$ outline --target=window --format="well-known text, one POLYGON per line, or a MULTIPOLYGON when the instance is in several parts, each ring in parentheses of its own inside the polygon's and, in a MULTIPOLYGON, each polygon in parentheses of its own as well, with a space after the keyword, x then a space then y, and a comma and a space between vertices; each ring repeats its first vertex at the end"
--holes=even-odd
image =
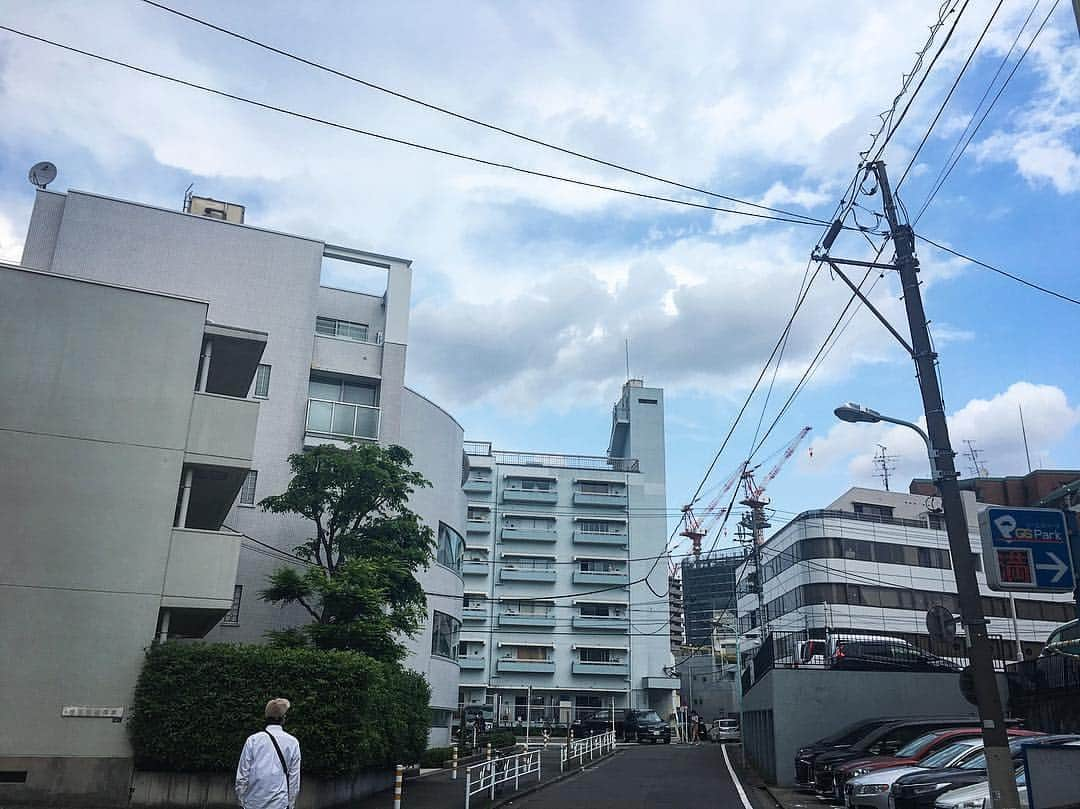
POLYGON ((584 616, 603 617, 614 617, 614 611, 611 605, 605 604, 580 604, 580 615, 584 616))
POLYGON ((609 573, 618 572, 616 564, 613 560, 588 559, 584 560, 579 560, 579 568, 580 572, 609 573))
POLYGON ((478 594, 465 594, 463 598, 463 608, 467 610, 481 610, 485 609, 485 596, 478 594))
POLYGON ((595 663, 615 663, 620 661, 616 659, 612 649, 581 648, 579 651, 579 659, 582 662, 595 663))
POLYGON ((239 625, 239 616, 243 587, 242 585, 235 585, 234 590, 232 604, 229 610, 223 618, 221 622, 225 625, 235 626, 239 625))
POLYGON ((460 534, 440 521, 439 525, 437 551, 436 558, 437 562, 459 573, 462 569, 462 560, 464 548, 464 541, 460 534))
POLYGON ((514 489, 518 489, 530 491, 554 491, 554 482, 549 480, 545 480, 525 478, 511 480, 507 488, 514 489))
POLYGON ((608 483, 592 482, 581 482, 579 485, 579 491, 585 493, 607 495, 612 493, 612 488, 608 483))
POLYGON ((461 623, 456 618, 438 611, 433 611, 432 620, 432 634, 431 655, 454 659, 456 654, 461 623))
POLYGON ((269 395, 269 390, 271 366, 267 364, 258 364, 254 382, 253 395, 255 398, 266 399, 269 395))
POLYGON ((371 384, 318 375, 309 379, 307 430, 315 433, 373 439, 378 437, 379 413, 377 408, 378 386, 371 384))
POLYGON ((872 517, 892 519, 894 509, 889 506, 875 504, 859 503, 853 503, 853 509, 856 514, 872 517))
POLYGON ((516 653, 513 659, 532 661, 546 661, 548 658, 548 651, 545 647, 531 646, 519 646, 515 648, 516 653))
POLYGON ((240 506, 255 506, 255 501, 257 474, 257 470, 249 470, 241 488, 239 499, 240 506))
POLYGON ((489 515, 488 509, 469 507, 467 511, 467 520, 471 522, 487 522, 489 515))
POLYGON ((614 534, 619 534, 623 533, 622 524, 612 522, 593 520, 583 520, 578 522, 579 530, 583 533, 614 534))
POLYGON ((364 324, 320 316, 316 318, 316 334, 323 336, 336 337, 364 342, 368 342, 368 325, 364 324))
POLYGON ((445 709, 430 709, 430 722, 432 727, 447 728, 451 727, 453 715, 452 711, 445 709))

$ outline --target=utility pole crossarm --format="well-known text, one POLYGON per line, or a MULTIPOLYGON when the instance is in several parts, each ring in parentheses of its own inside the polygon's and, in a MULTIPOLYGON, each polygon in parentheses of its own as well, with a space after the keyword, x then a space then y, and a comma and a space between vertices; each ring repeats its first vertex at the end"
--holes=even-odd
POLYGON ((908 343, 888 321, 884 316, 869 300, 866 296, 847 276, 837 265, 836 261, 830 257, 823 258, 852 291, 875 316, 904 348, 910 356, 914 356, 914 351, 908 343))

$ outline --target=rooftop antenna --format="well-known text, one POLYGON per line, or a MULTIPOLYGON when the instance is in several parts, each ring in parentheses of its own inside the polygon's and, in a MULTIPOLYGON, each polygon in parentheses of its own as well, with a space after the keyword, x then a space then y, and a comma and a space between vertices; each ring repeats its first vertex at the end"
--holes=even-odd
POLYGON ((964 439, 964 443, 967 447, 967 456, 969 460, 969 467, 974 477, 983 478, 989 477, 989 471, 982 459, 983 451, 976 448, 974 440, 964 439))
POLYGON ((895 472, 895 466, 894 461, 897 460, 897 456, 891 456, 887 455, 887 447, 878 443, 880 452, 874 456, 873 462, 879 469, 878 475, 882 480, 886 491, 890 491, 890 473, 895 472))
POLYGON ((194 183, 190 183, 184 193, 183 206, 183 212, 190 213, 191 209, 191 201, 193 194, 193 189, 194 183))
POLYGON ((1023 414, 1022 405, 1018 405, 1019 415, 1027 465, 1028 472, 1032 472, 1030 455, 1023 414))
POLYGON ((624 342, 625 348, 626 375, 626 379, 629 380, 630 378, 629 344, 629 337, 626 337, 624 342))
POLYGON ((28 175, 29 182, 40 190, 45 190, 47 185, 53 181, 57 175, 57 169, 54 163, 46 161, 35 163, 30 169, 28 175))

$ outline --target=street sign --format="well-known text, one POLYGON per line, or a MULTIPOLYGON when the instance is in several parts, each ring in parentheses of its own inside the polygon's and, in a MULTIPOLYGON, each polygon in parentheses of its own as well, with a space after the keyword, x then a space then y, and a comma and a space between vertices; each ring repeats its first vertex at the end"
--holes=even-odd
POLYGON ((1050 509, 990 507, 980 513, 979 520, 984 553, 984 569, 989 587, 999 591, 1032 591, 1066 593, 1074 590, 1074 577, 1064 516, 1060 510, 1050 509))
POLYGON ((948 609, 941 605, 935 605, 929 609, 926 618, 926 625, 930 636, 934 641, 950 643, 955 639, 957 619, 948 609))

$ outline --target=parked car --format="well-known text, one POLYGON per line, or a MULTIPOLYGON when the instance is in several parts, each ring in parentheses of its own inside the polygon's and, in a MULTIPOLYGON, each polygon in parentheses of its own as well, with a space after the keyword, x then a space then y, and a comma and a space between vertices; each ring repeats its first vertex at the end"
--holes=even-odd
POLYGON ((889 800, 890 788, 897 780, 905 775, 956 766, 971 754, 980 752, 982 748, 982 738, 974 737, 958 741, 923 758, 913 765, 897 767, 875 771, 865 775, 849 779, 845 785, 844 804, 849 809, 889 809, 889 800))
POLYGON ((835 669, 852 670, 944 671, 961 671, 961 666, 944 658, 928 653, 902 639, 885 636, 838 636, 830 640, 830 667, 835 669))
POLYGON ((834 769, 857 759, 881 755, 895 755, 904 745, 927 732, 935 730, 970 726, 972 717, 953 716, 947 717, 910 719, 897 720, 876 729, 846 748, 820 754, 816 757, 814 765, 814 790, 817 794, 841 801, 844 794, 837 787, 833 775, 834 769))
POLYGON ((622 733, 623 741, 631 741, 657 743, 661 741, 666 744, 670 744, 671 738, 671 727, 653 710, 628 710, 625 715, 622 733))
MULTIPOLYGON (((989 797, 990 790, 988 780, 980 783, 947 792, 938 797, 935 803, 935 809, 991 809, 989 797)), ((1020 809, 1028 809, 1029 804, 1025 769, 1021 767, 1016 770, 1016 780, 1018 791, 1020 809)))
MULTIPOLYGON (((979 783, 986 779, 986 762, 984 752, 980 749, 965 758, 954 767, 904 775, 893 783, 889 792, 889 806, 893 809, 932 809, 938 797, 946 792, 979 783)), ((1009 745, 1014 762, 1019 764, 1024 746, 1032 744, 1062 744, 1079 740, 1079 735, 1060 735, 1035 738, 1020 738, 1012 740, 1009 745)))
POLYGON ((822 738, 797 750, 794 763, 796 784, 804 788, 813 788, 813 766, 817 755, 830 751, 847 748, 864 735, 881 726, 897 720, 896 716, 863 720, 850 724, 833 734, 822 738))
POLYGON ((797 668, 802 666, 824 668, 828 660, 828 641, 823 639, 812 639, 798 642, 793 650, 793 654, 788 654, 778 658, 774 662, 774 667, 797 668))
MULTIPOLYGON (((981 729, 975 726, 961 728, 930 731, 914 739, 891 756, 886 755, 853 760, 833 769, 834 787, 834 796, 838 801, 844 793, 843 788, 849 779, 860 777, 876 771, 917 765, 919 761, 955 743, 968 739, 981 739, 981 729)), ((1010 728, 1008 732, 1011 737, 1040 736, 1038 732, 1010 728)))
POLYGON ((571 726, 576 738, 601 734, 614 730, 618 736, 622 736, 625 723, 625 710, 616 710, 614 724, 612 718, 612 711, 608 709, 599 709, 587 717, 574 720, 571 726))
POLYGON ((707 730, 707 740, 713 742, 740 741, 741 735, 739 724, 739 719, 714 719, 707 730))
POLYGON ((1039 655, 1045 657, 1060 653, 1076 655, 1080 655, 1080 619, 1075 619, 1060 626, 1051 633, 1047 639, 1046 644, 1039 655))

